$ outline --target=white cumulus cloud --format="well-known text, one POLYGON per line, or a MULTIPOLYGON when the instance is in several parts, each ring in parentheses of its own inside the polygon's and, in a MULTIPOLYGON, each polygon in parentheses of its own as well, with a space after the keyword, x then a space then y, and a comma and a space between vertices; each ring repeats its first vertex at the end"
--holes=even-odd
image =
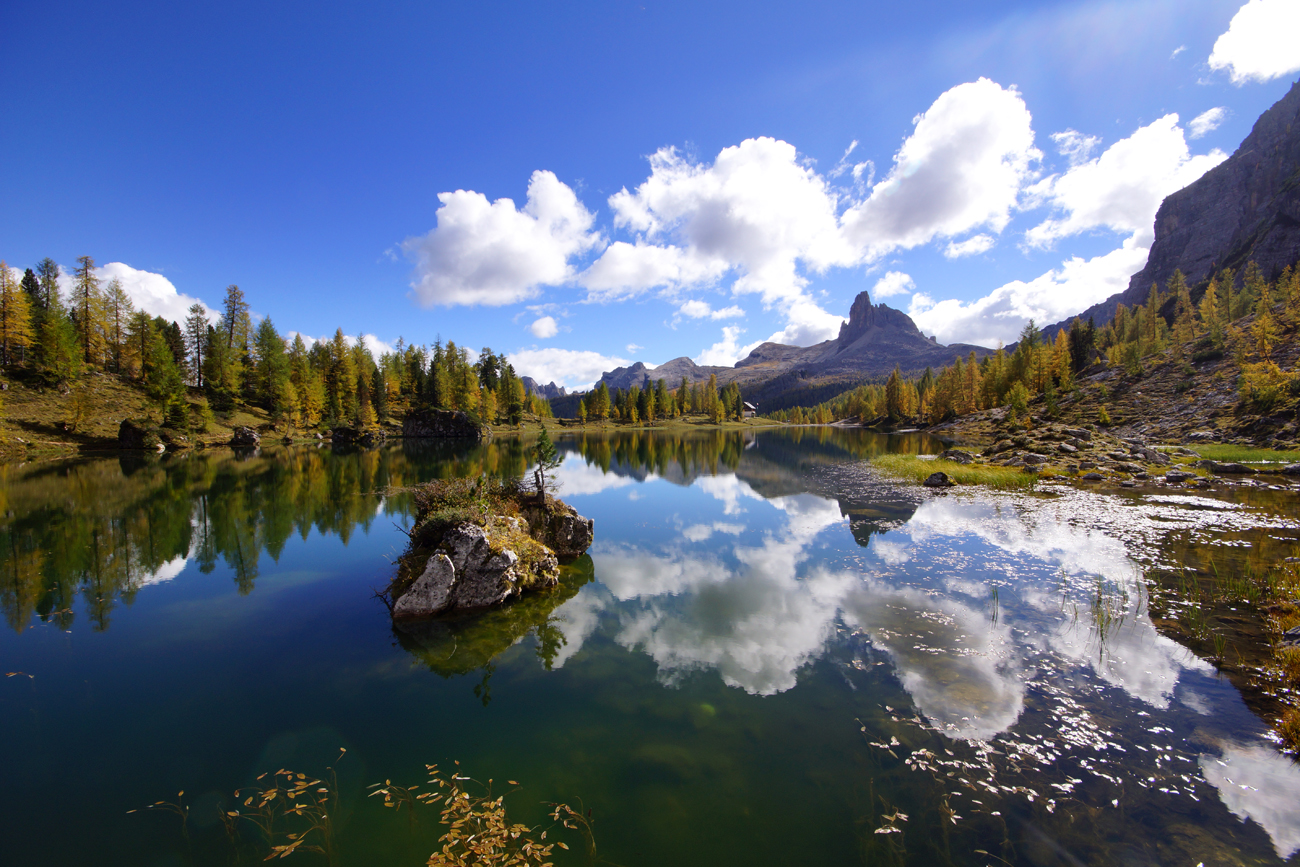
POLYGON ((870 294, 876 301, 893 296, 908 294, 915 290, 916 286, 915 282, 911 276, 903 272, 889 271, 878 280, 873 287, 870 294))
POLYGON ((555 319, 550 316, 544 316, 533 322, 529 327, 530 332, 539 339, 543 339, 554 337, 558 332, 558 326, 555 319))
POLYGON ((738 360, 746 355, 759 344, 755 343, 742 347, 738 343, 739 336, 745 330, 738 326, 725 326, 722 330, 722 340, 703 350, 694 360, 697 364, 705 366, 732 366, 738 360))
POLYGON ((683 303, 678 309, 678 315, 690 318, 709 318, 715 320, 740 317, 744 316, 744 310, 738 306, 732 305, 715 311, 707 302, 700 300, 690 300, 683 303))
POLYGON ((994 246, 995 240, 991 235, 981 233, 959 242, 951 242, 945 247, 943 254, 946 258, 953 259, 974 255, 986 252, 994 246))
POLYGON ((627 366, 630 362, 623 358, 608 356, 590 350, 572 350, 548 347, 548 348, 521 350, 508 354, 507 358, 519 376, 530 376, 539 382, 556 382, 571 390, 589 388, 605 372, 621 366, 627 366))
POLYGON ((1031 281, 1013 281, 994 290, 987 295, 969 302, 950 299, 937 302, 926 294, 917 292, 912 297, 908 312, 922 332, 935 335, 940 343, 962 342, 992 347, 998 342, 1009 343, 1017 339, 1022 328, 1031 318, 1040 326, 1057 322, 1126 289, 1130 276, 1144 266, 1149 251, 1130 236, 1121 247, 1109 253, 1086 260, 1074 257, 1031 281))
POLYGON ((497 306, 532 298, 543 286, 567 283, 574 276, 570 259, 600 244, 600 236, 590 230, 594 219, 570 188, 549 171, 538 171, 529 180, 526 205, 519 211, 511 199, 504 198, 491 202, 481 193, 463 190, 438 194, 437 226, 425 235, 409 238, 401 244, 403 251, 416 265, 412 286, 415 297, 424 306, 484 305, 497 306))
POLYGON ((1034 185, 1030 190, 1037 200, 1049 204, 1062 214, 1044 221, 1026 233, 1027 242, 1035 246, 1048 246, 1060 238, 1099 228, 1137 234, 1141 246, 1149 246, 1153 238, 1153 224, 1156 211, 1165 197, 1196 180, 1228 156, 1217 148, 1208 154, 1191 156, 1176 114, 1169 114, 1135 131, 1132 135, 1113 144, 1098 157, 1074 166, 1062 175, 1053 175, 1034 185))
POLYGON ((1090 158, 1093 150, 1102 143, 1101 137, 1084 134, 1072 129, 1068 129, 1062 132, 1054 133, 1049 137, 1056 143, 1058 152, 1065 156, 1071 166, 1084 162, 1090 158))
POLYGON ((1042 159, 1035 146, 1030 113, 1019 93, 983 78, 956 86, 942 94, 926 112, 915 119, 915 128, 894 157, 894 166, 885 179, 876 184, 867 200, 845 211, 842 220, 847 237, 876 258, 896 248, 914 248, 939 236, 952 237, 982 226, 998 232, 1005 228, 1033 164, 1042 159))
POLYGON ((775 307, 788 318, 797 307, 803 320, 794 330, 809 334, 808 305, 815 306, 806 292, 807 273, 855 264, 861 253, 843 237, 837 215, 840 199, 824 178, 801 160, 793 144, 760 136, 723 149, 711 164, 694 163, 674 148, 662 148, 650 158, 651 175, 632 191, 624 189, 609 198, 616 226, 637 234, 636 243, 615 242, 578 279, 594 301, 630 296, 656 288, 671 292, 683 287, 710 284, 734 273, 733 293, 759 295, 764 306, 775 307))
POLYGON ((1194 140, 1202 137, 1219 127, 1227 116, 1227 109, 1223 107, 1214 107, 1196 116, 1188 125, 1190 138, 1194 140))
MULTIPOLYGON (((829 313, 811 301, 801 300, 790 305, 786 312, 787 323, 784 329, 773 334, 768 338, 769 342, 798 346, 809 346, 836 337, 845 319, 838 315, 829 313)), ((758 343, 743 348, 739 357, 747 355, 758 343)))
POLYGON ((112 279, 117 279, 136 308, 155 316, 161 316, 166 320, 184 324, 189 308, 196 303, 202 304, 209 321, 215 324, 219 318, 219 312, 198 299, 179 292, 169 279, 160 274, 137 269, 120 262, 110 262, 94 270, 104 288, 112 279))
POLYGON ((1238 10, 1230 22, 1228 30, 1217 38, 1208 62, 1214 70, 1227 70, 1233 83, 1240 85, 1250 81, 1262 82, 1283 76, 1300 69, 1300 4, 1292 0, 1251 0, 1238 10))

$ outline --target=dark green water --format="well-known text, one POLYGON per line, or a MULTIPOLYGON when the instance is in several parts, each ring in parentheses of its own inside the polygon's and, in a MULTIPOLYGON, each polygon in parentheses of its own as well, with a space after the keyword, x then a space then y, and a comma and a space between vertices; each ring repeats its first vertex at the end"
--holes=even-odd
POLYGON ((424 864, 440 832, 432 810, 409 822, 364 796, 370 782, 421 782, 425 763, 460 764, 473 777, 520 780, 510 810, 527 823, 543 822, 543 802, 562 800, 591 809, 601 856, 617 864, 1273 864, 1300 850, 1300 768, 1278 751, 1232 685, 1191 652, 1154 631, 1139 565, 1158 562, 1173 541, 1294 554, 1293 492, 1244 496, 927 493, 876 478, 868 460, 883 451, 935 451, 926 440, 827 429, 674 436, 647 434, 563 440, 562 497, 596 520, 597 546, 567 573, 559 591, 485 617, 396 632, 372 591, 387 582, 410 520, 406 498, 380 492, 438 476, 524 472, 524 445, 512 439, 481 448, 408 443, 366 453, 292 448, 241 458, 224 451, 172 459, 85 460, 0 468, 0 601, 8 626, 0 641, 0 692, 0 737, 5 746, 0 804, 0 864, 222 864, 261 861, 253 834, 234 850, 216 817, 261 773, 284 767, 317 775, 336 766, 343 798, 337 835, 338 864, 424 864), (174 814, 130 811, 185 790, 189 837, 174 814))

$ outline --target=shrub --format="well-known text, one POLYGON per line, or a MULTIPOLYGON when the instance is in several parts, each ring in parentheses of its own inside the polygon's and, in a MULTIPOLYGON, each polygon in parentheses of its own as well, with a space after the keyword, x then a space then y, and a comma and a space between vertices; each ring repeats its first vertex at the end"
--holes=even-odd
POLYGON ((1284 393, 1290 392, 1296 376, 1283 371, 1274 363, 1270 361, 1243 365, 1238 391, 1243 406, 1251 410, 1262 413, 1270 412, 1282 398, 1284 393))
POLYGON ((1111 426, 1112 420, 1105 406, 1100 406, 1098 412, 1098 424, 1105 427, 1111 426))

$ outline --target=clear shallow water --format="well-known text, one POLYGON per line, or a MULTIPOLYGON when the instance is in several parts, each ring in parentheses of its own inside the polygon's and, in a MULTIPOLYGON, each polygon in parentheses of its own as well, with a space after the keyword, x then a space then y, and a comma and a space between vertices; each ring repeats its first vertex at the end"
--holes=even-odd
POLYGON ((524 782, 512 805, 526 822, 540 821, 543 801, 566 800, 592 808, 601 856, 620 864, 1016 863, 1276 863, 1300 849, 1300 768, 1278 752, 1236 690, 1207 663, 1153 629, 1140 565, 1160 563, 1175 542, 1215 543, 1284 557, 1298 534, 1287 501, 1179 496, 928 494, 877 479, 866 462, 881 450, 933 451, 934 442, 825 429, 671 437, 657 434, 563 440, 562 496, 597 522, 597 546, 567 573, 560 591, 487 616, 397 632, 371 591, 387 582, 410 520, 405 499, 377 492, 441 475, 523 472, 523 446, 513 439, 482 448, 409 444, 353 455, 298 448, 241 460, 225 452, 166 461, 100 460, 1 468, 0 601, 10 627, 0 638, 0 669, 27 673, 0 681, 0 733, 7 747, 0 807, 0 859, 7 863, 227 864, 231 854, 215 817, 234 789, 279 766, 320 774, 343 746, 340 863, 424 863, 438 833, 431 814, 415 827, 363 798, 366 783, 421 780, 424 763, 457 760, 475 776, 524 782), (174 815, 126 813, 183 790, 193 807, 189 842, 174 815))

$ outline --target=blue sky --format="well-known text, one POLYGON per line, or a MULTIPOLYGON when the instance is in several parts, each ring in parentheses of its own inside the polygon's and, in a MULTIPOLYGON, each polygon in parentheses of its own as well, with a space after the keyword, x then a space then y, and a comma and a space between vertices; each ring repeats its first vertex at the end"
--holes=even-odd
POLYGON ((1296 0, 1094 3, 685 3, 641 2, 432 4, 82 4, 10 1, 2 15, 7 48, 0 56, 0 107, 10 124, 0 147, 5 207, 0 212, 0 257, 22 269, 49 255, 68 269, 89 254, 151 311, 174 317, 195 298, 217 307, 229 283, 240 285, 256 313, 307 336, 366 333, 382 344, 442 339, 509 353, 522 373, 579 387, 616 364, 687 357, 730 364, 751 345, 769 338, 806 344, 832 336, 858 291, 906 311, 942 342, 1012 340, 1028 318, 1053 322, 1113 293, 1143 264, 1158 201, 1234 151, 1259 114, 1285 93, 1300 65, 1296 0))

